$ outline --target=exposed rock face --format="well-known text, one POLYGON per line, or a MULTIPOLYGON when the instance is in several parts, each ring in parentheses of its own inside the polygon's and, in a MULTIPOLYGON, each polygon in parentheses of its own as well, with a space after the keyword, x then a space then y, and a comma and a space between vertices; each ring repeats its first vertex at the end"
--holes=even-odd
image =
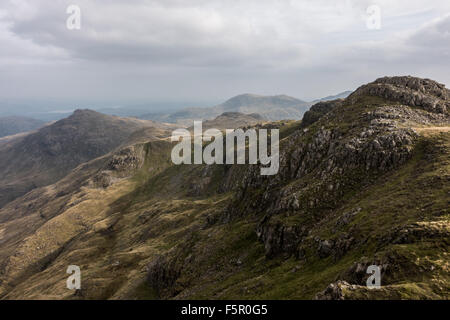
POLYGON ((373 82, 359 88, 348 97, 349 101, 354 101, 354 99, 361 95, 370 95, 382 97, 393 101, 397 101, 407 105, 421 107, 427 111, 439 113, 448 113, 450 105, 450 90, 446 89, 444 85, 432 80, 417 78, 409 76, 403 76, 399 77, 388 77, 380 78, 373 82))
POLYGON ((271 222, 267 222, 264 219, 259 225, 256 231, 259 240, 263 242, 265 247, 266 256, 271 257, 275 256, 278 252, 284 252, 289 255, 295 253, 297 249, 297 246, 300 242, 302 237, 307 234, 306 230, 301 228, 298 226, 286 226, 281 223, 271 222))
POLYGON ((136 170, 143 164, 144 158, 144 153, 142 147, 134 146, 130 146, 122 150, 114 155, 107 165, 107 169, 118 172, 126 173, 128 171, 136 170))
POLYGON ((450 230, 449 226, 444 223, 440 222, 422 222, 396 228, 387 235, 379 240, 380 244, 386 243, 403 244, 413 243, 425 239, 429 239, 450 238, 450 230))
POLYGON ((325 258, 331 255, 332 254, 332 250, 334 245, 333 241, 329 240, 321 240, 320 238, 316 238, 317 247, 317 251, 320 258, 325 258))
MULTIPOLYGON (((278 213, 289 210, 310 209, 325 201, 310 196, 305 199, 305 195, 324 190, 330 199, 340 195, 342 190, 349 181, 345 178, 357 170, 366 171, 368 175, 373 172, 383 172, 391 169, 406 161, 409 157, 417 136, 411 129, 398 128, 392 119, 379 119, 371 120, 372 116, 366 113, 362 118, 366 126, 355 128, 359 134, 355 135, 354 131, 346 132, 345 129, 320 127, 308 132, 299 132, 286 141, 287 147, 280 153, 280 173, 269 181, 258 175, 257 171, 248 171, 242 182, 243 190, 254 187, 266 189, 258 202, 260 209, 270 213, 278 213), (300 180, 300 185, 295 187, 291 185, 283 187, 275 192, 273 187, 280 182, 296 179, 315 180, 314 184, 303 185, 300 180)), ((335 115, 331 113, 326 116, 330 118, 335 115)), ((361 179, 367 179, 363 175, 361 179)), ((354 183, 358 181, 350 181, 354 183)))
POLYGON ((144 149, 142 145, 134 145, 125 148, 113 154, 103 169, 92 178, 93 185, 98 187, 105 188, 122 178, 130 176, 138 170, 143 165, 145 158, 145 154, 144 149))
POLYGON ((148 285, 156 290, 159 295, 164 291, 170 290, 173 286, 179 275, 179 271, 174 267, 174 263, 172 263, 164 256, 159 256, 149 263, 147 267, 148 275, 147 277, 148 285))
MULTIPOLYGON (((228 220, 241 216, 247 212, 259 211, 265 215, 257 230, 258 238, 265 243, 267 256, 273 256, 279 253, 293 253, 301 241, 302 233, 298 227, 285 227, 282 222, 271 222, 271 217, 276 215, 309 214, 338 206, 341 198, 351 190, 369 184, 372 179, 403 164, 410 158, 418 136, 410 125, 449 123, 449 117, 447 113, 448 91, 443 85, 430 80, 407 77, 381 78, 357 90, 345 100, 317 103, 305 116, 306 120, 301 129, 282 142, 280 157, 280 171, 276 176, 268 178, 258 175, 259 169, 255 166, 251 167, 243 174, 239 171, 235 178, 241 182, 235 196, 235 204, 230 205, 226 214, 228 220), (362 97, 373 96, 388 100, 377 101, 375 105, 362 102, 362 97), (399 101, 409 105, 397 105, 399 101)), ((355 240, 348 236, 344 236, 336 242, 318 239, 318 256, 325 257, 332 255, 336 260, 350 249, 355 240)), ((352 212, 337 223, 337 227, 344 225, 352 218, 352 212)))
POLYGON ((345 213, 336 221, 335 226, 336 229, 348 225, 349 222, 352 221, 353 217, 357 215, 361 210, 361 208, 357 208, 355 209, 345 213))
POLYGON ((331 283, 324 291, 317 294, 316 297, 317 300, 345 300, 345 296, 344 291, 349 290, 356 288, 357 287, 353 285, 353 286, 344 281, 338 281, 335 283, 331 283))
POLYGON ((368 267, 372 265, 379 266, 381 274, 381 280, 386 283, 386 277, 390 275, 388 274, 398 271, 394 269, 394 265, 398 263, 394 257, 390 256, 387 256, 380 259, 372 259, 364 258, 360 261, 356 262, 347 270, 342 274, 340 278, 348 283, 362 286, 366 286, 366 282, 369 275, 367 272, 368 267))

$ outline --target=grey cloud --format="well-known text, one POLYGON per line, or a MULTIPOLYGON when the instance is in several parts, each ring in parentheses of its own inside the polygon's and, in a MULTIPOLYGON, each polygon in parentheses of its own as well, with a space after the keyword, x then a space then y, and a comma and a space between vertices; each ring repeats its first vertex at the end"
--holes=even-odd
POLYGON ((410 74, 429 77, 449 83, 448 67, 449 17, 441 16, 450 6, 447 1, 430 1, 425 9, 422 1, 379 1, 386 27, 378 31, 367 30, 364 21, 365 9, 372 1, 243 1, 195 0, 191 1, 171 0, 141 0, 130 2, 115 0, 57 0, 17 0, 0 3, 0 46, 8 49, 0 51, 0 98, 15 95, 38 99, 50 96, 65 101, 91 100, 96 101, 105 100, 126 103, 131 100, 172 99, 220 99, 244 92, 267 94, 284 93, 307 99, 346 90, 385 74, 410 74), (82 30, 70 31, 65 28, 66 6, 73 3, 79 4, 82 10, 82 30), (428 22, 430 13, 438 20, 428 22), (428 15, 420 15, 423 9, 428 15))
POLYGON ((441 18, 439 18, 425 26, 419 30, 408 39, 407 44, 420 48, 424 48, 430 50, 436 51, 441 50, 446 50, 448 54, 450 47, 450 14, 449 14, 441 18))

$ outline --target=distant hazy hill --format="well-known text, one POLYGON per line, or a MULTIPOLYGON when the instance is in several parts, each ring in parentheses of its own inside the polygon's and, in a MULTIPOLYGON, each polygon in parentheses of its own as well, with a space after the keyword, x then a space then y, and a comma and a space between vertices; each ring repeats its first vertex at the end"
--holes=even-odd
POLYGON ((122 118, 106 115, 90 110, 76 110, 71 116, 44 127, 33 133, 8 141, 0 146, 0 207, 16 197, 23 194, 36 187, 46 185, 54 182, 65 176, 69 171, 81 163, 91 160, 109 152, 126 141, 132 133, 138 130, 155 124, 150 121, 136 119, 122 118))
POLYGON ((344 99, 348 97, 352 92, 353 91, 346 91, 339 93, 339 94, 327 96, 328 97, 321 98, 313 101, 313 103, 324 101, 330 101, 338 99, 344 99))
POLYGON ((247 114, 256 113, 269 120, 294 119, 301 119, 304 112, 308 110, 310 103, 291 97, 285 95, 269 96, 265 96, 250 94, 243 94, 234 97, 219 105, 207 108, 186 108, 174 113, 164 115, 150 114, 143 115, 140 118, 188 125, 192 125, 192 120, 206 120, 211 119, 225 112, 238 112, 247 114))
POLYGON ((40 120, 38 120, 31 118, 19 116, 9 116, 7 117, 0 117, 0 137, 12 135, 23 132, 31 131, 39 128, 43 126, 45 122, 40 120))
POLYGON ((205 121, 202 123, 203 130, 211 128, 216 128, 221 130, 224 129, 232 129, 249 126, 253 126, 259 123, 266 121, 266 119, 260 115, 255 113, 249 114, 245 114, 238 112, 225 112, 214 119, 205 121))

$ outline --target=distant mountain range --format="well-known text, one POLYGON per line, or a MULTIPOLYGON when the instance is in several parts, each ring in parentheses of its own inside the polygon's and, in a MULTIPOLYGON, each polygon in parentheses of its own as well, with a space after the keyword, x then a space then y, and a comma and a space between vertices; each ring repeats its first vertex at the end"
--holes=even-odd
POLYGON ((150 113, 139 116, 139 118, 172 123, 177 123, 181 125, 191 125, 193 120, 207 120, 212 119, 225 112, 237 112, 247 114, 256 113, 270 121, 289 119, 299 120, 312 104, 321 101, 326 101, 346 98, 352 91, 346 91, 335 95, 325 97, 312 102, 308 102, 285 95, 267 96, 251 94, 244 94, 236 96, 228 100, 223 103, 213 107, 191 108, 187 108, 171 113, 150 113))
MULTIPOLYGON (((147 104, 106 107, 87 107, 101 113, 122 117, 137 117, 143 119, 172 123, 191 125, 193 119, 209 120, 225 112, 257 113, 269 120, 301 119, 304 113, 313 103, 347 97, 350 91, 346 91, 339 94, 319 99, 309 102, 285 95, 266 96, 253 94, 242 94, 234 97, 221 104, 211 107, 205 102, 201 102, 200 106, 179 108, 183 106, 183 102, 152 102, 147 104)), ((57 106, 39 108, 39 104, 34 106, 20 105, 8 108, 8 102, 0 101, 0 117, 5 116, 6 122, 0 121, 0 137, 37 129, 45 123, 62 119, 68 117, 76 108, 72 109, 66 105, 58 108, 57 106), (27 118, 14 116, 13 109, 17 114, 27 116, 28 122, 32 120, 41 122, 36 126, 28 126, 20 124, 27 118)), ((195 102, 187 102, 184 105, 195 105, 195 102)))
POLYGON ((191 125, 193 120, 205 120, 212 119, 225 112, 238 112, 246 114, 256 113, 268 120, 297 119, 301 119, 303 115, 312 104, 286 95, 268 96, 264 96, 252 94, 243 94, 234 97, 217 106, 204 108, 187 108, 173 113, 165 114, 144 114, 138 118, 148 119, 165 122, 182 124, 187 125, 191 125))

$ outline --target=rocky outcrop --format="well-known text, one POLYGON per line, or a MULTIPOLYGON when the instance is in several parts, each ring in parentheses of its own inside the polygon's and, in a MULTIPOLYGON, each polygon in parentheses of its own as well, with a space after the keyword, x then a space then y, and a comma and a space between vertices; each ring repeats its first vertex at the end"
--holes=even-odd
POLYGON ((386 77, 380 78, 373 82, 360 87, 348 97, 348 101, 353 102, 361 95, 369 95, 381 97, 393 101, 397 101, 405 105, 420 107, 427 111, 431 112, 448 114, 450 106, 450 90, 446 89, 445 85, 429 79, 424 79, 408 76, 401 76, 399 77, 386 77))
POLYGON ((173 260, 168 259, 166 256, 158 256, 147 265, 147 282, 148 286, 154 289, 160 295, 169 291, 173 289, 173 286, 178 277, 180 272, 174 265, 173 260))
MULTIPOLYGON (((250 189, 262 189, 258 201, 248 199, 248 205, 255 203, 261 210, 267 213, 275 214, 291 210, 298 211, 311 209, 324 204, 324 200, 328 199, 332 201, 337 197, 341 196, 347 186, 366 182, 369 176, 377 172, 381 173, 392 169, 408 160, 411 154, 417 135, 412 129, 399 128, 392 119, 372 119, 371 114, 362 115, 361 127, 349 133, 339 127, 329 128, 324 126, 305 132, 299 131, 287 140, 280 156, 280 171, 278 175, 269 179, 260 176, 255 168, 250 168, 245 174, 242 181, 240 190, 236 194, 237 201, 246 202, 242 199, 250 189), (283 181, 287 181, 296 180, 295 184, 284 185, 283 181), (321 200, 313 196, 320 193, 321 200), (274 187, 281 184, 281 188, 274 187)), ((332 113, 324 118, 325 122, 327 117, 333 117, 332 113)))
POLYGON ((378 107, 376 110, 367 113, 367 117, 375 124, 390 123, 394 122, 397 126, 402 125, 406 126, 409 125, 442 125, 446 123, 450 120, 450 114, 438 113, 433 113, 418 109, 413 109, 405 105, 386 105, 378 107))
POLYGON ((284 225, 280 222, 271 222, 270 219, 266 218, 258 225, 256 232, 258 239, 264 243, 265 251, 267 257, 272 257, 281 252, 283 252, 290 255, 295 253, 298 245, 303 237, 307 235, 306 229, 296 225, 292 226, 288 226, 284 225))
POLYGON ((444 243, 450 241, 450 229, 448 225, 444 222, 419 222, 413 224, 397 227, 392 230, 386 235, 379 239, 379 244, 393 243, 394 244, 407 244, 416 242, 420 241, 442 239, 444 243))
POLYGON ((128 177, 142 167, 145 159, 145 153, 143 145, 134 145, 125 148, 112 155, 112 156, 103 169, 92 178, 91 183, 95 187, 106 188, 122 178, 128 177))
POLYGON ((338 281, 336 282, 331 284, 327 286, 327 288, 323 291, 317 294, 315 298, 317 300, 345 300, 346 297, 345 292, 350 290, 354 290, 358 287, 354 285, 351 285, 348 283, 344 281, 338 281))
POLYGON ((370 275, 367 272, 368 267, 372 265, 378 266, 380 268, 382 283, 386 285, 386 272, 394 272, 395 264, 396 259, 390 255, 385 257, 372 259, 366 258, 361 259, 360 261, 356 262, 341 275, 340 279, 352 284, 357 285, 366 286, 366 282, 370 275))
POLYGON ((205 165, 203 169, 201 170, 201 174, 200 176, 195 178, 191 181, 189 183, 187 193, 188 196, 194 196, 194 197, 203 195, 207 193, 208 193, 208 189, 211 182, 212 181, 213 169, 212 165, 205 165))
POLYGON ((312 124, 317 121, 324 115, 332 110, 336 107, 341 106, 343 101, 342 99, 338 99, 338 100, 319 102, 315 104, 306 112, 305 113, 302 119, 301 125, 302 129, 312 124))
POLYGON ((356 208, 352 210, 341 215, 337 220, 335 224, 335 229, 333 230, 336 230, 345 226, 349 224, 353 219, 361 210, 361 208, 356 208))
POLYGON ((142 150, 140 150, 135 146, 130 146, 130 147, 123 149, 116 154, 112 158, 107 165, 107 169, 116 172, 125 173, 130 170, 136 170, 142 165, 144 160, 144 156, 142 148, 138 148, 142 150))
MULTIPOLYGON (((408 77, 380 78, 372 83, 361 87, 346 99, 319 103, 313 106, 305 118, 300 129, 281 142, 280 169, 279 174, 268 178, 259 175, 259 167, 250 165, 245 172, 233 167, 229 176, 240 182, 235 189, 235 199, 226 212, 226 221, 242 216, 247 212, 259 212, 265 215, 257 229, 258 238, 264 243, 268 257, 281 253, 292 253, 302 237, 302 233, 297 228, 287 227, 281 220, 270 218, 276 215, 306 215, 339 207, 340 200, 347 193, 369 184, 373 179, 403 164, 410 159, 419 135, 410 126, 448 123, 449 119, 447 109, 449 94, 443 85, 430 80, 408 77), (370 100, 370 96, 378 96, 385 100, 370 100)), ((351 236, 344 236, 333 243, 327 240, 318 240, 318 256, 323 257, 333 255, 334 259, 340 259, 356 242, 351 236)), ((335 228, 348 223, 358 211, 344 215, 335 228)))

